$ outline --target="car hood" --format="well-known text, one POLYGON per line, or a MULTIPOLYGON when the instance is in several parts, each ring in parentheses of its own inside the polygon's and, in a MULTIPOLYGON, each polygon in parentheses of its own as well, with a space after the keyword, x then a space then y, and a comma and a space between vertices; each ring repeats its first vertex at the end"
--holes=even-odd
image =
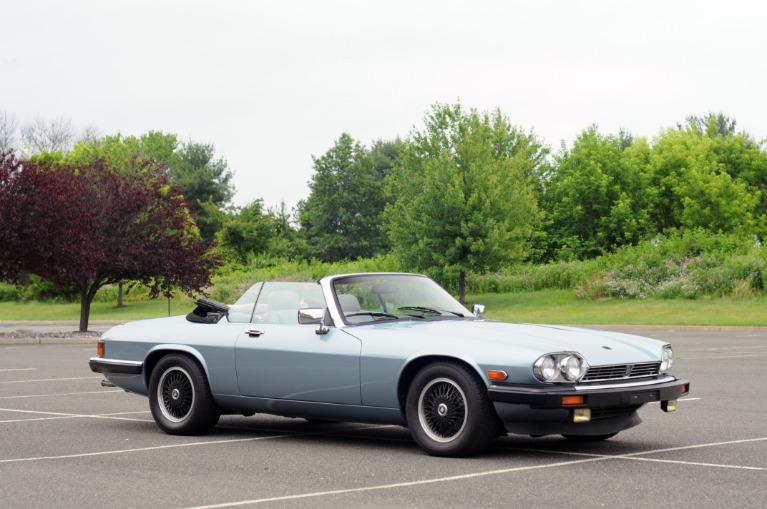
POLYGON ((591 366, 658 361, 665 342, 643 337, 614 332, 553 325, 522 324, 488 321, 462 320, 441 320, 437 321, 411 321, 346 328, 347 332, 364 340, 368 338, 373 339, 382 335, 391 338, 392 334, 424 345, 424 349, 452 354, 469 351, 474 355, 488 359, 502 357, 512 357, 518 361, 522 359, 533 360, 542 354, 569 351, 577 352, 583 355, 591 366))

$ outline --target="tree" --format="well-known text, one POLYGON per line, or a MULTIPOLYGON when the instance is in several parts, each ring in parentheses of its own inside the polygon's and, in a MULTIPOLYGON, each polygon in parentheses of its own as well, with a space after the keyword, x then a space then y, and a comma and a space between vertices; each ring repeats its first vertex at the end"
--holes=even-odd
POLYGON ((77 167, 48 159, 19 163, 13 156, 5 155, 0 170, 0 279, 16 283, 25 273, 35 274, 61 286, 77 289, 81 301, 80 331, 87 331, 91 303, 99 287, 124 281, 136 281, 149 287, 151 296, 163 295, 171 296, 176 287, 187 293, 199 292, 210 284, 210 271, 218 262, 201 240, 195 225, 189 214, 180 188, 171 184, 163 166, 149 160, 136 161, 133 171, 125 172, 107 164, 101 159, 77 167))
POLYGON ((217 238, 220 249, 230 252, 239 263, 247 263, 249 256, 256 256, 267 252, 271 241, 276 235, 276 225, 273 217, 269 214, 264 212, 262 200, 255 200, 246 206, 235 210, 229 217, 223 220, 223 226, 217 234, 217 238))
POLYGON ((435 105, 425 118, 425 130, 412 132, 406 143, 401 163, 388 178, 389 195, 393 201, 385 208, 386 223, 394 251, 404 264, 415 269, 430 272, 444 280, 458 277, 459 300, 465 303, 465 277, 467 272, 483 272, 499 269, 506 264, 522 261, 529 255, 531 235, 540 222, 540 216, 529 172, 536 165, 529 159, 531 138, 512 126, 499 109, 491 113, 466 112, 459 105, 435 105))
POLYGON ((647 191, 649 147, 644 139, 636 140, 625 132, 617 136, 599 134, 596 126, 591 126, 580 134, 570 150, 563 147, 548 175, 542 199, 551 222, 548 228, 549 248, 547 258, 570 259, 590 258, 611 252, 619 246, 638 243, 652 227, 649 219, 650 195, 647 191))
POLYGON ((693 127, 683 130, 668 129, 655 140, 650 160, 651 186, 656 197, 649 214, 657 230, 701 228, 710 232, 741 233, 755 234, 764 231, 764 216, 758 210, 765 191, 758 183, 764 179, 763 173, 767 170, 766 158, 756 146, 749 147, 744 137, 727 134, 704 135, 693 127), (741 177, 754 178, 753 184, 741 177))
POLYGON ((215 159, 215 147, 211 144, 194 143, 190 141, 185 143, 170 157, 169 164, 172 180, 184 189, 184 194, 190 205, 190 209, 195 217, 203 239, 212 240, 215 233, 221 226, 214 215, 207 214, 202 204, 209 202, 213 203, 220 209, 231 200, 234 190, 231 181, 233 174, 224 158, 215 159))
POLYGON ((15 117, 4 110, 0 110, 0 154, 16 151, 18 149, 17 128, 15 117))
POLYGON ((389 144, 378 142, 374 158, 363 145, 344 132, 331 149, 319 158, 313 158, 315 173, 309 183, 310 194, 306 201, 299 204, 299 219, 311 256, 327 262, 371 257, 386 251, 387 241, 381 226, 383 209, 385 205, 384 176, 391 166, 391 162, 396 158, 396 141, 389 144))
POLYGON ((64 117, 60 117, 47 121, 41 117, 37 117, 34 121, 23 126, 21 130, 22 145, 24 153, 29 155, 41 152, 66 152, 72 148, 76 139, 76 135, 70 119, 64 117))

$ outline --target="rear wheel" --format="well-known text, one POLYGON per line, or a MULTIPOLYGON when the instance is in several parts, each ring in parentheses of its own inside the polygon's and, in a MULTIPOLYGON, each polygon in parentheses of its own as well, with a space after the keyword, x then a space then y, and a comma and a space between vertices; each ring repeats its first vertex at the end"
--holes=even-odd
POLYGON ((163 357, 156 365, 151 375, 149 391, 150 408, 156 424, 166 433, 180 435, 191 435, 204 434, 214 427, 221 415, 221 410, 214 401, 204 371, 198 363, 186 356, 173 354, 163 357))
POLYGON ((485 449, 496 436, 497 426, 497 417, 492 406, 487 397, 487 388, 472 370, 461 365, 452 363, 436 363, 427 366, 416 375, 408 391, 406 406, 407 421, 413 438, 423 450, 432 455, 439 456, 461 457, 475 454, 485 449))

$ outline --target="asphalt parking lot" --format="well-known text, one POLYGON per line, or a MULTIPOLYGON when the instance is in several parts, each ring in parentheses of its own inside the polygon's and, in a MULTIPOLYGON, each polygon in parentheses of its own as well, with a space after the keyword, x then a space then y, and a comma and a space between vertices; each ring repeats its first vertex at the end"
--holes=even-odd
POLYGON ((36 344, 0 345, 0 507, 9 507, 399 507, 712 507, 764 508, 767 504, 767 331, 651 331, 642 334, 672 341, 678 358, 673 372, 692 380, 692 394, 679 402, 679 411, 665 415, 655 403, 639 411, 645 423, 603 443, 575 444, 558 437, 534 438, 511 436, 497 440, 485 455, 468 459, 433 458, 422 452, 402 427, 349 423, 312 424, 302 420, 259 415, 251 417, 224 416, 211 434, 200 437, 179 437, 163 434, 153 423, 146 398, 99 385, 101 377, 88 369, 87 359, 95 354, 94 344, 36 344))

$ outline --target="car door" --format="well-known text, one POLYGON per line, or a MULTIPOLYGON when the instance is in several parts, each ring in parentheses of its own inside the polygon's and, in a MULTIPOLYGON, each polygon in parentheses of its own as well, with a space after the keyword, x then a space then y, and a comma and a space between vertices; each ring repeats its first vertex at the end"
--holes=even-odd
POLYGON ((316 325, 264 323, 251 323, 238 337, 235 348, 237 377, 241 395, 245 396, 341 404, 361 405, 360 386, 360 359, 361 345, 358 339, 342 331, 331 327, 326 334, 319 335, 315 333, 316 325))

